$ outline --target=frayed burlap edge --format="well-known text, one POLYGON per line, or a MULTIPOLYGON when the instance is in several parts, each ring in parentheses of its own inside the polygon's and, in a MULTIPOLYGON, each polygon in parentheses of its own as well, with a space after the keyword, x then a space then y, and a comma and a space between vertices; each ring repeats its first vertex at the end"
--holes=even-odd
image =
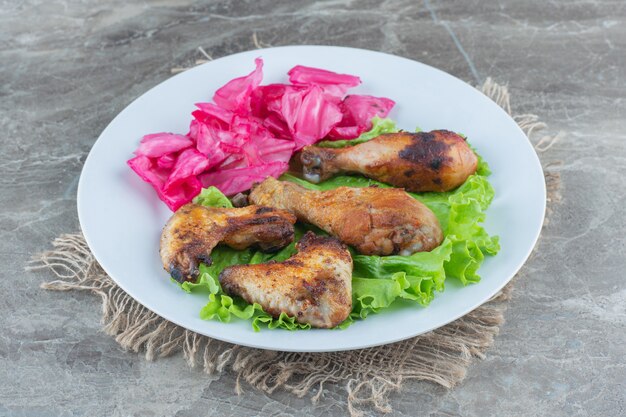
MULTIPOLYGON (((364 407, 369 406, 380 412, 390 412, 389 393, 400 389, 403 382, 409 379, 429 381, 450 388, 462 381, 473 358, 483 358, 504 320, 503 315, 512 288, 510 284, 488 302, 465 316, 441 328, 415 338, 389 345, 354 351, 327 353, 293 353, 262 350, 233 345, 194 333, 171 323, 145 308, 118 287, 97 263, 81 233, 62 235, 54 240, 52 250, 35 256, 27 270, 48 269, 56 275, 56 280, 41 284, 42 288, 56 291, 87 290, 101 297, 103 329, 124 349, 145 354, 146 359, 151 360, 181 352, 191 368, 201 366, 206 373, 221 373, 230 369, 236 374, 236 392, 242 393, 241 380, 267 393, 283 389, 299 397, 311 394, 313 403, 319 401, 327 384, 341 384, 346 389, 348 410, 352 416, 360 416, 364 407)), ((480 89, 510 114, 511 110, 508 88, 488 78, 480 89)), ((513 117, 529 137, 546 126, 536 115, 522 114, 513 117)), ((549 194, 549 207, 560 200, 558 173, 546 171, 549 194)), ((544 152, 556 143, 563 135, 540 137, 534 144, 538 152, 544 152)))

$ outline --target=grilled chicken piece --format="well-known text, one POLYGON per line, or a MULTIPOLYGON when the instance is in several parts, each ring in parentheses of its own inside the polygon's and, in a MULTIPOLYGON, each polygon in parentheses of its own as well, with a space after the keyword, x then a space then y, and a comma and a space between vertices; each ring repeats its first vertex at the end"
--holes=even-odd
POLYGON ((429 251, 438 246, 443 239, 443 234, 439 223, 433 212, 424 205, 408 195, 402 189, 369 187, 363 188, 339 187, 333 190, 321 191, 308 190, 291 182, 279 181, 270 177, 254 188, 249 197, 253 203, 292 211, 299 220, 316 225, 345 243, 354 247, 361 253, 367 255, 385 255, 396 254, 407 255, 420 251, 429 251))
POLYGON ((240 296, 248 302, 260 304, 266 312, 277 318, 283 312, 295 318, 300 323, 309 323, 312 327, 333 328, 345 320, 352 310, 352 292, 351 288, 352 260, 350 253, 336 238, 317 236, 309 231, 296 245, 298 253, 284 262, 269 262, 264 264, 244 265, 236 265, 225 268, 219 275, 219 280, 224 291, 229 294, 240 296))
POLYGON ((178 209, 167 222, 162 232, 160 247, 160 253, 163 266, 177 282, 192 281, 198 277, 198 263, 211 264, 210 253, 218 243, 223 243, 235 249, 243 249, 255 245, 265 252, 275 251, 293 242, 295 216, 287 211, 254 205, 241 208, 219 208, 207 207, 194 204, 187 204, 178 209))
POLYGON ((311 146, 305 147, 301 154, 304 178, 312 182, 317 183, 340 173, 359 173, 373 179, 414 192, 434 191, 439 192, 451 190, 462 184, 477 168, 477 157, 462 136, 443 129, 429 132, 412 133, 404 132, 381 135, 369 141, 350 147, 336 149, 311 146))

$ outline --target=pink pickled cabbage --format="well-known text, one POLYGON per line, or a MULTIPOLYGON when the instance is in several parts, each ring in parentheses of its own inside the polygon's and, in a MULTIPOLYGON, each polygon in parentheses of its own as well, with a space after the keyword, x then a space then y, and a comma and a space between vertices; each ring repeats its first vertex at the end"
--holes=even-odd
POLYGON ((344 97, 349 88, 358 86, 361 82, 360 78, 355 76, 343 74, 338 74, 330 71, 298 65, 291 69, 288 73, 290 82, 296 85, 301 85, 318 86, 327 94, 340 100, 344 97))
POLYGON ((254 183, 262 181, 269 176, 278 177, 288 169, 289 161, 295 151, 324 139, 351 139, 370 129, 372 117, 386 117, 395 103, 390 99, 361 95, 346 95, 349 89, 361 84, 359 77, 298 65, 288 72, 290 84, 261 85, 263 61, 257 57, 254 71, 245 76, 233 79, 217 90, 211 103, 197 103, 187 134, 159 133, 144 136, 128 165, 145 181, 152 185, 159 197, 173 211, 192 200, 203 187, 215 186, 227 195, 249 190, 254 183))
MULTIPOLYGON (((307 145, 313 144, 326 136, 331 130, 336 125, 342 120, 342 114, 338 105, 329 100, 325 99, 324 91, 319 87, 313 84, 303 95, 301 91, 289 100, 291 107, 289 113, 284 111, 283 116, 285 119, 296 144, 296 151, 307 145)), ((287 92, 283 98, 283 103, 288 95, 287 92)))
POLYGON ((142 138, 139 146, 135 152, 136 155, 141 155, 149 157, 158 157, 187 148, 193 145, 193 141, 186 136, 168 133, 159 133, 155 134, 147 135, 142 138))
POLYGON ((163 184, 163 190, 167 192, 169 190, 178 185, 188 181, 191 177, 196 178, 196 176, 207 170, 209 167, 210 160, 204 155, 194 148, 187 148, 178 155, 177 160, 172 170, 169 174, 167 181, 163 184))
POLYGON ((214 102, 219 106, 225 109, 244 114, 249 113, 250 109, 250 102, 253 90, 258 87, 261 82, 263 77, 262 70, 263 63, 262 59, 258 58, 255 61, 256 69, 247 76, 238 78, 232 80, 216 91, 213 97, 214 102))
POLYGON ((249 189, 254 183, 261 182, 269 176, 277 177, 284 173, 288 167, 288 163, 278 161, 256 166, 245 167, 208 172, 199 177, 204 187, 214 186, 227 195, 233 195, 239 192, 249 189))
POLYGON ((329 139, 351 139, 356 137, 372 128, 372 124, 371 120, 375 117, 383 118, 387 116, 395 103, 394 101, 386 98, 363 95, 348 95, 341 104, 342 120, 329 132, 329 139))
POLYGON ((156 164, 154 160, 144 156, 137 156, 126 163, 145 181, 151 184, 156 191, 160 199, 173 211, 193 199, 202 189, 202 185, 197 177, 191 177, 186 181, 181 182, 172 187, 168 190, 164 192, 164 185, 169 175, 168 171, 160 168, 156 164))

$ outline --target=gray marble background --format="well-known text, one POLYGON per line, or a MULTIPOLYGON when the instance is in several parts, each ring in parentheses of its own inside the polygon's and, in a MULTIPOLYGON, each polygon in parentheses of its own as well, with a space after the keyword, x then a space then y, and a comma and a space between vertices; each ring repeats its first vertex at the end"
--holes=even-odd
POLYGON ((137 96, 170 76, 170 67, 194 63, 200 45, 215 58, 251 48, 254 31, 268 45, 329 44, 369 48, 420 60, 476 85, 489 76, 510 85, 516 112, 538 112, 550 127, 547 133, 566 132, 566 137, 542 156, 546 163, 563 161, 553 167, 562 177, 562 203, 544 231, 534 257, 524 267, 498 339, 485 360, 474 363, 463 385, 451 391, 426 383, 410 382, 391 399, 396 415, 484 416, 488 415, 625 416, 626 292, 625 285, 626 125, 626 2, 620 0, 380 1, 194 1, 0 0, 0 321, 0 416, 131 416, 270 415, 274 416, 341 415, 345 413, 345 392, 340 386, 330 390, 318 406, 284 393, 265 395, 247 388, 245 395, 235 396, 232 374, 217 380, 185 366, 179 356, 151 363, 119 349, 115 342, 100 331, 98 301, 87 294, 47 292, 37 289, 46 274, 25 274, 22 269, 32 253, 43 250, 57 234, 79 230, 75 205, 77 179, 87 152, 108 122, 137 96))

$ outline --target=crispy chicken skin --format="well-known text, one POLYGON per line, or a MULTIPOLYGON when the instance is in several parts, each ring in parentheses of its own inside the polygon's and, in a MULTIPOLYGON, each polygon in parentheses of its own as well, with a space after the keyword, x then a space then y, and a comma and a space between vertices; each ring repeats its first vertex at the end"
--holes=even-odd
POLYGON ((292 211, 298 219, 315 225, 366 255, 387 255, 396 254, 407 255, 421 251, 429 251, 438 246, 443 239, 443 234, 439 223, 433 212, 424 205, 408 195, 402 189, 369 187, 363 188, 340 187, 325 191, 308 190, 291 182, 279 181, 270 177, 253 189, 249 197, 250 201, 256 204, 292 211))
POLYGON ((317 236, 309 231, 296 245, 298 253, 284 262, 269 262, 264 264, 244 265, 236 265, 225 268, 219 275, 220 284, 226 293, 240 296, 248 302, 260 304, 266 312, 277 318, 283 312, 295 318, 300 323, 309 323, 312 327, 333 328, 345 320, 351 312, 352 306, 351 276, 352 272, 352 259, 348 250, 336 238, 317 236))
POLYGON ((253 205, 241 208, 219 208, 207 207, 194 204, 186 204, 176 211, 165 225, 161 235, 160 252, 163 266, 175 280, 182 282, 195 280, 199 274, 198 267, 199 262, 211 264, 210 253, 218 243, 223 243, 235 249, 244 249, 254 245, 267 252, 278 250, 293 241, 295 216, 288 211, 253 205))
POLYGON ((336 149, 311 146, 305 147, 301 154, 304 177, 308 180, 317 183, 340 173, 359 173, 373 179, 414 192, 434 191, 439 192, 451 190, 462 184, 477 168, 477 158, 466 142, 464 138, 457 134, 446 130, 436 130, 429 132, 384 134, 366 142, 350 147, 336 149))

